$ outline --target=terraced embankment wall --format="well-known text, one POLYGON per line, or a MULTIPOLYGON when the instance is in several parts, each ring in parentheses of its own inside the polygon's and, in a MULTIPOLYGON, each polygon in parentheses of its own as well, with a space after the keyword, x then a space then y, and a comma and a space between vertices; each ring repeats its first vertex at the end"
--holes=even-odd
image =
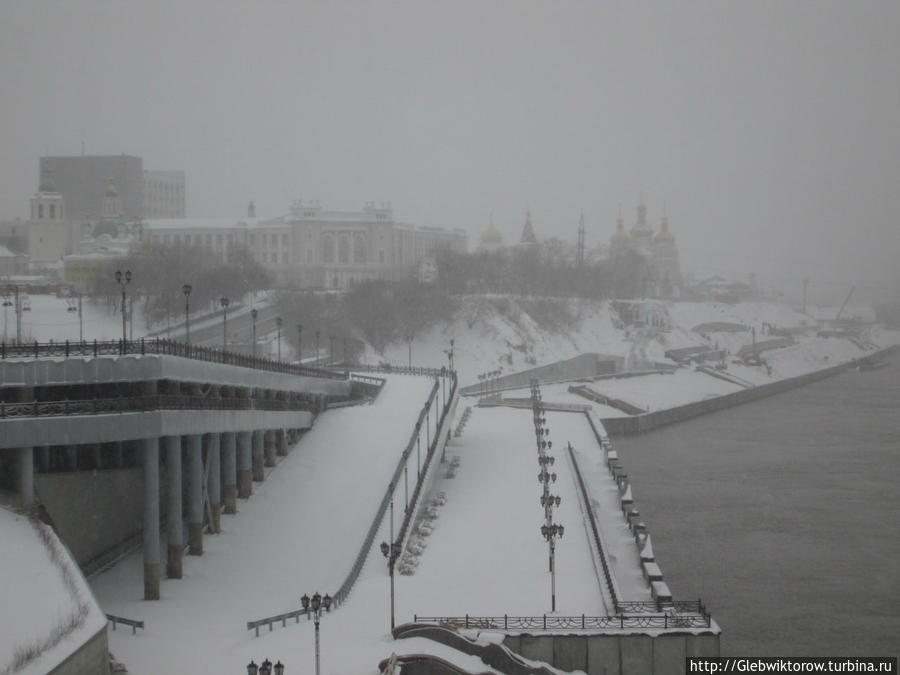
POLYGON ((639 434, 702 415, 760 399, 815 382, 841 373, 865 360, 889 356, 900 350, 899 344, 842 364, 799 376, 770 383, 708 399, 666 409, 628 417, 604 418, 602 422, 609 436, 625 436, 639 434))

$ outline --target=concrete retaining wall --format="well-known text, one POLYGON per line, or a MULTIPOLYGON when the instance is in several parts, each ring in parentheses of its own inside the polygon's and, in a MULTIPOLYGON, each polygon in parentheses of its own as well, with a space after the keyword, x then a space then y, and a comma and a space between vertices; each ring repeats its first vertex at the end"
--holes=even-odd
POLYGON ((95 635, 54 669, 50 671, 50 675, 109 675, 109 658, 107 632, 107 626, 105 625, 95 635))
POLYGON ((35 474, 36 492, 52 519, 59 538, 66 543, 77 563, 83 565, 141 531, 143 526, 143 486, 142 467, 101 471, 87 471, 35 474))
POLYGON ((719 634, 710 633, 694 634, 668 632, 660 635, 636 634, 599 634, 583 635, 575 634, 507 635, 502 643, 512 651, 528 659, 542 661, 562 670, 581 670, 591 675, 681 675, 684 671, 685 658, 691 656, 720 656, 719 634))
MULTIPOLYGON (((536 379, 542 384, 552 382, 564 381, 579 378, 589 378, 597 375, 610 374, 621 369, 623 361, 622 357, 604 355, 596 353, 586 353, 569 359, 515 373, 508 374, 492 380, 494 388, 509 389, 528 387, 532 379, 536 379)), ((477 395, 483 386, 479 383, 466 386, 461 389, 462 395, 477 395)))
MULTIPOLYGON (((604 418, 602 422, 609 436, 635 435, 698 416, 760 399, 789 390, 842 373, 863 358, 846 363, 792 378, 778 381, 704 400, 632 417, 604 418)), ((863 359, 888 355, 900 349, 899 345, 867 356, 863 359)))

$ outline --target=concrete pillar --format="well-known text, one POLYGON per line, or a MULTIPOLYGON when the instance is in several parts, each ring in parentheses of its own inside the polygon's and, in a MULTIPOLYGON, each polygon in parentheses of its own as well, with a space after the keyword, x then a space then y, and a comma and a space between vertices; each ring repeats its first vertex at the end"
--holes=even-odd
POLYGON ((265 480, 264 469, 264 432, 260 430, 252 431, 252 477, 254 481, 261 482, 265 480))
POLYGON ((113 460, 113 464, 115 468, 122 468, 124 463, 124 442, 120 441, 116 441, 114 444, 113 460))
POLYGON ((78 445, 71 445, 66 447, 66 451, 67 469, 70 471, 78 471, 78 463, 77 459, 78 455, 78 445))
POLYGON ((222 487, 224 506, 224 510, 226 514, 236 514, 237 479, 237 472, 235 438, 236 434, 233 431, 220 434, 221 461, 222 467, 222 487))
POLYGON ((23 447, 18 449, 18 489, 22 505, 27 507, 32 505, 34 501, 34 451, 32 447, 23 447))
POLYGON ((203 555, 203 535, 202 531, 204 506, 203 477, 202 435, 192 434, 183 437, 187 444, 188 482, 188 542, 190 555, 203 555))
POLYGON ((50 471, 50 446, 40 446, 36 448, 39 472, 40 471, 45 473, 50 471))
POLYGON ((220 484, 221 471, 220 464, 220 435, 216 433, 207 434, 207 446, 208 476, 207 489, 210 506, 211 516, 212 521, 210 525, 210 530, 215 533, 220 532, 221 495, 220 484))
POLYGON ((160 543, 159 520, 159 438, 150 438, 141 440, 143 455, 144 497, 143 532, 144 592, 144 600, 158 600, 160 596, 160 543))
POLYGON ((288 454, 288 444, 287 431, 284 429, 280 429, 275 431, 276 437, 276 450, 278 455, 285 456, 288 454))
POLYGON ((236 436, 237 444, 237 476, 238 498, 248 498, 252 493, 252 438, 253 432, 237 432, 236 436))
POLYGON ((102 446, 99 442, 89 445, 91 454, 92 462, 92 468, 95 470, 100 470, 102 467, 102 446))
POLYGON ((269 467, 274 467, 276 463, 276 445, 275 430, 268 430, 263 432, 264 454, 264 466, 269 467))
POLYGON ((181 436, 170 436, 165 439, 168 485, 167 492, 167 537, 168 541, 167 562, 167 578, 182 578, 183 535, 182 516, 182 478, 181 455, 181 436))

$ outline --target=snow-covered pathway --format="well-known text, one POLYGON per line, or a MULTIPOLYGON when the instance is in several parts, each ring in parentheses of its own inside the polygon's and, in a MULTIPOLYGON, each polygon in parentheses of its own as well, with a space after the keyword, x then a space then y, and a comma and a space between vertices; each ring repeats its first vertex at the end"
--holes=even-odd
POLYGON ((320 416, 313 428, 268 475, 264 483, 255 485, 251 499, 238 502, 239 514, 223 518, 223 533, 205 537, 203 557, 185 556, 183 580, 162 580, 160 602, 143 602, 142 558, 137 552, 91 582, 104 612, 145 620, 148 629, 136 639, 111 634, 111 651, 127 664, 138 663, 142 666, 133 672, 197 672, 207 662, 199 651, 220 650, 227 652, 247 641, 246 621, 299 608, 303 592, 335 592, 348 574, 415 424, 416 416, 429 395, 434 381, 423 377, 391 376, 374 405, 331 410, 320 416), (176 654, 186 663, 173 670, 176 654), (200 643, 190 641, 190 635, 200 636, 200 643), (196 661, 196 669, 185 664, 196 661))
POLYGON ((604 462, 604 456, 597 442, 586 416, 580 413, 548 412, 547 418, 554 437, 559 439, 560 445, 571 443, 593 504, 602 541, 607 550, 608 560, 620 594, 620 600, 651 600, 650 589, 643 576, 639 554, 633 535, 622 514, 619 490, 604 462))
MULTIPOLYGON (((415 576, 404 578, 398 587, 398 603, 412 615, 501 615, 535 616, 550 612, 550 575, 548 569, 548 547, 539 530, 545 518, 539 501, 541 490, 531 410, 506 408, 473 408, 465 431, 446 448, 447 463, 439 469, 443 476, 453 456, 461 458, 455 478, 437 479, 434 490, 446 493, 446 504, 442 506, 415 576)), ((558 434, 549 421, 556 462, 551 469, 559 475, 556 483, 551 483, 551 493, 563 497, 560 507, 555 509, 554 520, 566 526, 564 537, 557 542, 557 613, 565 615, 599 615, 606 614, 582 520, 575 483, 558 434)))

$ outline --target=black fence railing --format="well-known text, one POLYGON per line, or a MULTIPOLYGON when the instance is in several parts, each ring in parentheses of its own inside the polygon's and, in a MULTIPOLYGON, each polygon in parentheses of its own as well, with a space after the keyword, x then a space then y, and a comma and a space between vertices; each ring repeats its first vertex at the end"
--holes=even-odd
POLYGON ((315 411, 317 403, 314 399, 292 400, 254 399, 231 397, 211 397, 176 395, 145 395, 141 396, 38 402, 0 403, 0 418, 90 415, 153 411, 154 410, 251 410, 274 411, 315 411))
POLYGON ((140 620, 134 620, 109 614, 106 615, 107 620, 112 623, 113 630, 116 630, 117 625, 120 624, 131 626, 133 636, 136 632, 137 628, 145 629, 144 621, 140 620))
POLYGON ((681 614, 673 612, 666 613, 629 615, 622 614, 605 616, 566 616, 552 615, 530 616, 469 616, 427 617, 414 615, 414 622, 434 624, 452 628, 471 628, 501 630, 519 630, 614 631, 640 629, 660 629, 711 628, 712 623, 710 614, 681 614))
POLYGON ((355 365, 347 364, 346 368, 355 372, 373 372, 391 374, 429 376, 433 377, 440 376, 449 376, 447 368, 415 367, 400 366, 391 364, 369 365, 355 365))
POLYGON ((193 345, 172 340, 157 338, 147 340, 143 338, 139 340, 98 341, 31 343, 0 343, 0 360, 19 358, 70 357, 92 357, 114 355, 168 355, 215 363, 289 374, 332 379, 346 379, 345 373, 248 355, 200 345, 193 345))

